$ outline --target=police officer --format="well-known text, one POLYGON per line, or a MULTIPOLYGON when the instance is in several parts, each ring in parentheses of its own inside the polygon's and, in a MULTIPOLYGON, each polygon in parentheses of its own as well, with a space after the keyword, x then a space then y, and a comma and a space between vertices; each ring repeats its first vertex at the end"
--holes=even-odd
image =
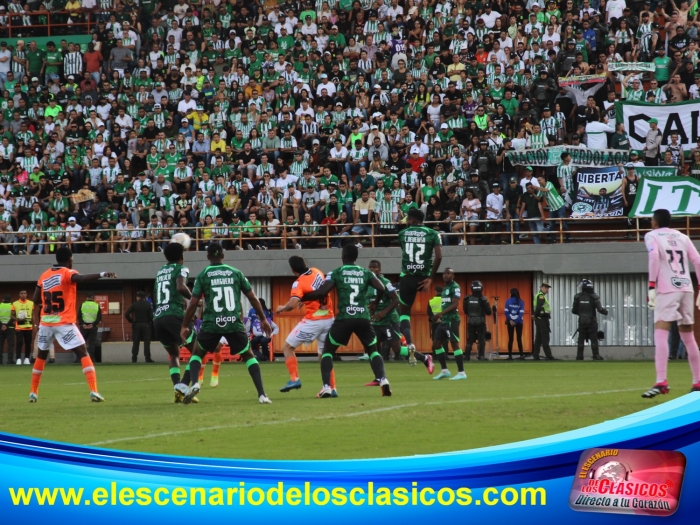
POLYGON ((608 315, 608 310, 602 306, 598 295, 594 293, 593 283, 589 279, 584 279, 581 284, 581 292, 575 295, 572 309, 572 313, 579 316, 578 323, 577 360, 583 360, 584 345, 586 340, 590 340, 593 356, 593 360, 603 360, 599 353, 599 346, 597 334, 598 330, 596 311, 604 315, 608 315))
POLYGON ((540 347, 544 348, 545 360, 554 360, 549 343, 550 339, 550 328, 551 308, 548 300, 547 295, 551 286, 549 283, 543 282, 539 290, 534 299, 534 311, 536 332, 533 351, 533 360, 539 360, 540 347))
MULTIPOLYGON (((11 296, 5 293, 2 303, 0 303, 0 365, 2 361, 5 340, 7 343, 7 353, 8 357, 7 364, 12 364, 14 358, 15 340, 15 312, 11 300, 11 296)), ((21 359, 19 363, 21 365, 21 359)))
POLYGON ((87 344, 87 350, 91 358, 94 358, 94 351, 98 330, 98 326, 102 319, 101 310, 99 304, 94 301, 94 294, 91 293, 87 295, 86 301, 81 306, 79 312, 79 326, 82 334, 87 344))
POLYGON ((468 338, 465 352, 466 360, 470 360, 472 345, 477 341, 478 359, 480 361, 486 360, 485 355, 486 317, 492 314, 490 305, 487 298, 482 295, 483 286, 480 281, 476 280, 471 282, 471 294, 465 297, 463 304, 463 309, 468 317, 468 338))
POLYGON ((143 339, 145 360, 148 364, 154 362, 151 357, 150 349, 151 331, 151 324, 153 320, 153 310, 149 302, 145 300, 146 294, 140 290, 137 294, 137 301, 130 306, 125 313, 126 320, 133 324, 132 335, 133 340, 132 349, 132 363, 136 363, 138 355, 140 343, 143 339))

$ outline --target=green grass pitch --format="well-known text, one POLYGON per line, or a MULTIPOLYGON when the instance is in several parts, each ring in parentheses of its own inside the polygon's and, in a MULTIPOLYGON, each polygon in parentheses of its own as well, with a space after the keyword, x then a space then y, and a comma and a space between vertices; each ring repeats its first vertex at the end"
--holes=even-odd
POLYGON ((314 399, 320 385, 319 366, 314 362, 299 363, 303 389, 284 394, 277 391, 289 379, 284 363, 262 363, 263 381, 273 405, 259 405, 250 377, 242 364, 222 364, 219 387, 208 388, 211 365, 207 367, 199 405, 175 405, 167 365, 97 365, 99 390, 108 401, 103 404, 91 403, 83 374, 77 365, 48 365, 43 376, 38 404, 28 404, 31 367, 0 366, 3 395, 0 401, 0 430, 44 439, 145 452, 202 456, 272 459, 328 459, 386 457, 454 451, 517 441, 571 430, 629 414, 687 393, 690 388, 690 372, 685 361, 669 363, 671 394, 644 401, 640 394, 654 384, 653 362, 516 362, 467 362, 467 381, 434 381, 420 365, 412 369, 405 363, 387 363, 387 373, 395 395, 382 399, 379 388, 362 386, 373 377, 367 362, 336 362, 339 399, 314 399))

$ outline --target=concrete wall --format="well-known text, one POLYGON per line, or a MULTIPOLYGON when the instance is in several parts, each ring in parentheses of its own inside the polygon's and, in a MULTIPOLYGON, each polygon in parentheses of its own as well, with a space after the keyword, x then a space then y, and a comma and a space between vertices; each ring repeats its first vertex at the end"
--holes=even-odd
MULTIPOLYGON (((646 251, 643 243, 615 243, 611 242, 549 245, 443 247, 443 268, 449 266, 459 273, 480 273, 538 271, 548 274, 597 274, 647 273, 646 251)), ((248 277, 290 276, 287 259, 294 254, 305 256, 309 265, 327 271, 340 266, 340 249, 317 249, 308 250, 229 251, 226 255, 226 262, 238 268, 248 277)), ((138 254, 75 254, 74 267, 82 273, 96 273, 102 271, 115 271, 121 280, 151 280, 164 262, 163 253, 142 253, 138 254)), ((0 275, 3 281, 34 282, 41 273, 54 262, 53 256, 0 256, 0 275)), ((399 248, 365 248, 360 251, 359 264, 365 265, 373 258, 382 260, 384 273, 397 275, 400 271, 401 254, 399 248)), ((185 262, 194 276, 207 265, 205 252, 187 252, 185 262)))

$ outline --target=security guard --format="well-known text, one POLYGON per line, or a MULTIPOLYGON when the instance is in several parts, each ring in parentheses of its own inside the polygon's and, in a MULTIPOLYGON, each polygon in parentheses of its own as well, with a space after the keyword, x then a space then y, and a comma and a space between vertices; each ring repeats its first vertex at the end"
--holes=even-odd
MULTIPOLYGON (((15 347, 17 358, 21 358, 22 349, 24 348, 24 359, 23 364, 27 365, 30 364, 30 357, 33 357, 33 333, 35 326, 33 323, 34 302, 27 298, 27 290, 20 290, 19 299, 13 303, 16 317, 15 332, 15 347)), ((55 351, 52 345, 50 351, 48 363, 55 363, 55 351)))
POLYGON ((143 291, 139 291, 136 296, 137 300, 129 307, 125 313, 125 317, 129 323, 133 324, 132 335, 133 340, 132 349, 132 363, 136 363, 138 355, 140 343, 143 339, 144 345, 145 362, 149 363, 154 362, 151 357, 150 349, 151 333, 151 324, 153 320, 153 310, 149 302, 145 300, 146 295, 143 291))
POLYGON ((540 347, 543 347, 546 360, 556 360, 553 356, 549 345, 550 337, 550 328, 551 308, 548 300, 547 295, 551 286, 549 283, 543 282, 540 288, 534 299, 534 311, 536 332, 533 351, 533 360, 539 360, 540 347))
POLYGON ((471 282, 471 288, 472 294, 465 297, 463 304, 463 309, 468 317, 468 338, 465 352, 466 360, 470 360, 472 345, 477 341, 478 359, 480 361, 486 360, 485 355, 486 317, 492 313, 490 305, 486 297, 482 295, 483 286, 480 281, 476 280, 471 282))
POLYGON ((8 364, 12 364, 14 357, 15 333, 14 325, 15 323, 15 313, 14 308, 11 302, 11 297, 9 294, 5 294, 2 303, 0 303, 0 364, 2 363, 4 344, 7 341, 8 364))
POLYGON ((584 345, 586 340, 590 340, 593 356, 593 360, 603 360, 603 358, 599 353, 599 346, 597 334, 598 330, 596 311, 604 315, 608 315, 608 310, 602 306, 598 295, 594 293, 593 283, 589 279, 584 279, 581 283, 581 292, 575 295, 572 309, 572 313, 579 316, 578 323, 577 360, 583 360, 584 345))
POLYGON ((442 293, 443 289, 441 286, 437 286, 435 290, 435 296, 429 300, 427 308, 427 313, 430 324, 430 330, 431 340, 434 340, 435 331, 437 327, 437 323, 435 323, 434 319, 436 315, 442 313, 442 293))
POLYGON ((100 305, 94 301, 94 294, 88 294, 85 302, 81 305, 79 313, 79 324, 81 332, 87 344, 87 349, 91 358, 94 358, 94 351, 98 330, 98 326, 102 319, 102 315, 100 305))

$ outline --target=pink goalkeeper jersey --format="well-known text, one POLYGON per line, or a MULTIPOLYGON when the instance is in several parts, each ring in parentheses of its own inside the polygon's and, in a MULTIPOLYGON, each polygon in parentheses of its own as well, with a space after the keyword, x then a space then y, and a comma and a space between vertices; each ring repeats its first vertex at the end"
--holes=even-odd
POLYGON ((656 282, 657 293, 687 292, 693 293, 689 264, 693 264, 699 276, 700 274, 700 255, 690 239, 685 235, 675 230, 668 228, 660 228, 645 234, 645 242, 648 252, 649 282, 656 282))

